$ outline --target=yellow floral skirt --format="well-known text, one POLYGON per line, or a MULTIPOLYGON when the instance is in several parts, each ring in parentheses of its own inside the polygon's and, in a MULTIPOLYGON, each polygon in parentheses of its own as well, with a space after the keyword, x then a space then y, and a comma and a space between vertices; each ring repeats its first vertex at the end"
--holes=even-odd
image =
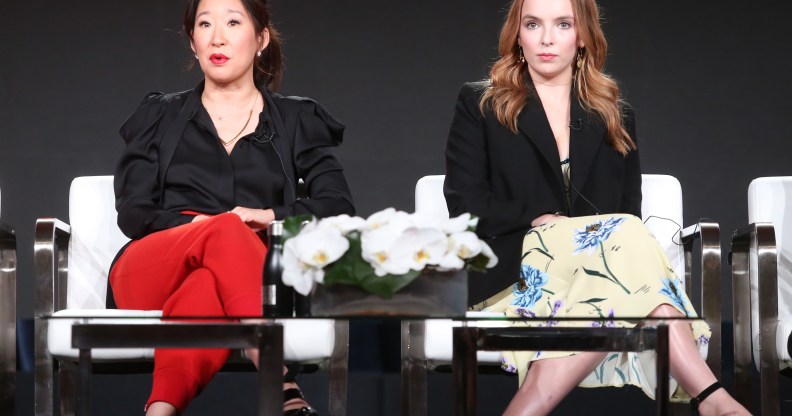
MULTIPOLYGON (((531 229, 524 238, 520 281, 479 305, 473 309, 504 313, 510 317, 583 317, 592 319, 585 322, 548 320, 537 322, 519 322, 514 325, 539 326, 580 326, 633 327, 634 323, 619 321, 617 317, 645 317, 661 304, 669 304, 690 318, 697 316, 684 290, 684 284, 675 274, 663 250, 650 232, 638 218, 631 215, 615 214, 564 219, 531 229)), ((609 353, 595 371, 585 378, 579 386, 585 387, 621 386, 628 384, 639 386, 650 398, 655 396, 655 352, 617 352, 609 353)), ((503 352, 503 367, 506 371, 517 372, 522 383, 531 361, 572 355, 576 352, 538 351, 503 352)), ((711 333, 709 327, 701 320, 691 321, 692 335, 702 355, 706 356, 707 347, 711 333)), ((671 392, 676 390, 676 382, 672 379, 671 392)))

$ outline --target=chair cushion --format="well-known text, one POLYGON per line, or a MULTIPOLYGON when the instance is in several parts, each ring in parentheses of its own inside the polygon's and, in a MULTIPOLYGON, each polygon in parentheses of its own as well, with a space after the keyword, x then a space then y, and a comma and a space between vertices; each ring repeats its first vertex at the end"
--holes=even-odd
MULTIPOLYGON (((443 319, 433 319, 425 321, 425 354, 428 361, 435 365, 447 364, 451 363, 453 354, 452 341, 452 328, 461 326, 462 322, 443 319)), ((477 356, 479 364, 490 364, 501 365, 502 355, 500 351, 478 351, 477 356)), ((496 320, 490 321, 474 321, 468 322, 468 326, 485 327, 504 327, 509 325, 510 321, 496 320)), ((479 312, 466 312, 467 318, 484 318, 503 317, 503 313, 479 312)))
MULTIPOLYGON (((773 223, 775 230, 777 253, 778 293, 778 318, 779 322, 776 337, 777 351, 782 368, 792 366, 787 345, 788 339, 792 330, 792 177, 766 177, 753 180, 749 186, 748 195, 748 223, 767 222, 773 223)), ((751 312, 752 316, 751 333, 755 364, 759 369, 759 323, 758 308, 753 307, 759 303, 757 258, 753 255, 750 262, 751 312)))
MULTIPOLYGON (((145 324, 158 323, 162 311, 123 310, 111 309, 67 309, 56 312, 49 321, 48 340, 48 347, 51 355, 60 359, 78 360, 78 350, 71 347, 71 326, 75 323, 104 323, 145 324), (85 319, 85 317, 94 317, 94 319, 85 319)), ((96 361, 136 361, 153 359, 153 349, 131 348, 127 349, 92 349, 92 359, 96 361)))
MULTIPOLYGON (((78 350, 71 348, 71 325, 78 322, 100 323, 148 324, 160 322, 161 311, 124 310, 114 309, 67 309, 56 312, 49 321, 48 344, 50 354, 60 359, 78 360, 78 350)), ((284 358, 288 361, 308 363, 323 361, 332 355, 335 340, 334 321, 322 319, 290 319, 277 321, 284 326, 284 358)), ((127 349, 92 349, 92 358, 96 361, 136 361, 153 359, 153 349, 131 348, 127 349)))

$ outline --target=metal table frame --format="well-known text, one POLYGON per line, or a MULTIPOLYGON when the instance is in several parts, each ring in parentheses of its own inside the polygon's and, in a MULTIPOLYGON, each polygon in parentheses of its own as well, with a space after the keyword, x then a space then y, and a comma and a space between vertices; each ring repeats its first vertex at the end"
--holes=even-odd
POLYGON ((508 350, 589 351, 643 351, 653 349, 657 352, 657 386, 656 393, 657 415, 665 415, 669 413, 669 334, 667 324, 661 323, 654 327, 618 328, 585 328, 549 327, 519 328, 515 327, 495 328, 462 326, 453 328, 453 351, 452 368, 454 383, 454 415, 472 416, 476 414, 477 392, 476 380, 477 372, 477 350, 500 351, 508 350))
POLYGON ((78 383, 80 392, 77 398, 76 416, 89 416, 91 412, 90 405, 91 349, 96 348, 259 348, 259 395, 258 416, 282 414, 283 393, 282 389, 283 377, 282 369, 284 361, 283 342, 283 326, 277 323, 248 324, 236 323, 168 323, 154 324, 125 324, 77 323, 72 326, 72 347, 80 350, 78 383))

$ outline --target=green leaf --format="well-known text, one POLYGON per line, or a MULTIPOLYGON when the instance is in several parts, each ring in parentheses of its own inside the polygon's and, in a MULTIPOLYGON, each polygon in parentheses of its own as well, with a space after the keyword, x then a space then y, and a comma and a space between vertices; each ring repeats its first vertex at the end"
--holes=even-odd
POLYGON ((621 379, 622 383, 625 383, 626 381, 626 379, 623 373, 619 368, 616 368, 614 369, 616 373, 621 379))
POLYGON ((387 298, 391 298, 393 294, 413 281, 421 273, 417 271, 411 271, 403 275, 393 275, 377 276, 372 266, 361 257, 362 249, 359 231, 354 231, 345 236, 349 242, 349 249, 339 260, 325 267, 324 285, 346 284, 359 287, 365 291, 387 298))
POLYGON ((589 299, 584 301, 578 302, 581 303, 596 303, 601 302, 607 299, 608 298, 591 298, 589 299))
POLYGON ((283 231, 283 242, 297 235, 301 231, 303 222, 312 220, 314 216, 307 214, 301 215, 288 217, 284 220, 283 231))
POLYGON ((324 284, 329 285, 339 283, 360 286, 364 283, 365 279, 374 274, 374 270, 372 266, 361 257, 361 250, 360 232, 354 231, 345 236, 349 243, 349 249, 344 255, 335 262, 325 267, 325 273, 324 284))
POLYGON ((475 232, 479 222, 479 217, 476 216, 471 214, 470 220, 469 220, 468 224, 467 231, 474 232, 475 232))
POLYGON ((376 294, 385 298, 391 298, 393 294, 409 284, 421 273, 418 271, 410 271, 403 275, 392 275, 378 276, 373 273, 365 279, 361 286, 363 289, 371 293, 376 294))
POLYGON ((584 272, 589 275, 599 277, 604 278, 608 280, 611 280, 610 277, 594 270, 586 269, 588 268, 583 267, 584 272))
POLYGON ((468 268, 473 270, 482 272, 486 271, 486 267, 489 262, 489 258, 485 255, 480 253, 468 261, 468 268))

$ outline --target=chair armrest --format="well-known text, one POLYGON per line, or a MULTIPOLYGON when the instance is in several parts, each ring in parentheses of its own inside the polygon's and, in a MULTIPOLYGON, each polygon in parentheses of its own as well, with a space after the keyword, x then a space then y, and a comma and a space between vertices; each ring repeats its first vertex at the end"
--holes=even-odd
POLYGON ((699 282, 700 292, 698 297, 701 307, 701 314, 712 330, 707 357, 707 364, 719 380, 721 376, 722 327, 721 276, 721 265, 722 257, 719 224, 714 222, 699 222, 683 229, 680 233, 681 239, 684 243, 685 259, 685 272, 686 290, 690 298, 694 298, 692 291, 693 283, 692 269, 694 245, 695 240, 700 240, 698 255, 701 262, 701 277, 699 282))
POLYGON ((752 366, 751 293, 750 265, 753 257, 757 263, 757 275, 758 295, 762 302, 758 302, 760 343, 760 367, 762 388, 778 388, 778 356, 775 339, 778 320, 777 251, 775 229, 772 224, 759 222, 734 231, 732 238, 730 260, 732 272, 735 370, 734 376, 736 399, 751 410, 752 394, 751 383, 753 371, 752 366))
POLYGON ((4 406, 10 392, 10 400, 13 400, 14 390, 10 390, 14 386, 12 377, 7 376, 15 373, 16 367, 16 281, 17 245, 15 231, 7 224, 0 222, 0 392, 4 393, 0 401, 0 409, 8 409, 4 406))
POLYGON ((66 307, 68 260, 68 244, 70 236, 70 226, 58 219, 46 218, 41 218, 36 221, 35 229, 34 254, 35 292, 34 317, 46 316, 66 307))
POLYGON ((54 375, 55 364, 48 348, 48 339, 49 321, 43 318, 66 306, 66 281, 68 269, 68 245, 70 234, 70 226, 56 219, 44 218, 36 220, 34 240, 34 266, 35 288, 34 313, 34 344, 35 366, 34 378, 35 384, 34 391, 35 411, 36 415, 50 415, 55 414, 53 403, 54 393, 54 375))

